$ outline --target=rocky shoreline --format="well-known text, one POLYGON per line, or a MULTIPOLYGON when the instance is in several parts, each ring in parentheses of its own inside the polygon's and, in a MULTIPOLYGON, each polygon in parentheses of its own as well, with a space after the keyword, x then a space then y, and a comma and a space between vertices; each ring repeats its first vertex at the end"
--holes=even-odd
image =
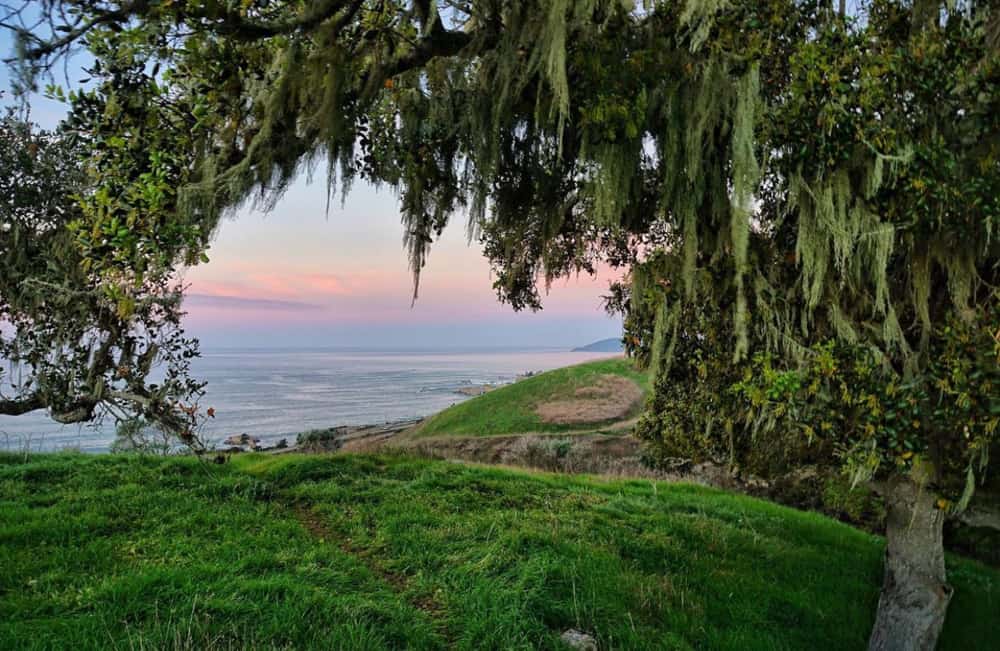
MULTIPOLYGON (((297 434, 295 443, 290 443, 287 437, 281 439, 275 444, 267 445, 262 438, 246 433, 231 435, 216 445, 214 451, 221 454, 234 454, 244 452, 263 452, 273 454, 297 452, 331 452, 343 449, 368 449, 422 423, 426 418, 420 417, 387 422, 381 424, 343 425, 311 430, 297 434)), ((529 371, 518 374, 513 380, 461 386, 454 389, 453 393, 468 397, 476 397, 522 380, 538 375, 539 371, 529 371)))
POLYGON ((328 428, 311 430, 298 434, 294 444, 289 444, 285 438, 270 446, 261 446, 261 439, 245 434, 231 436, 225 439, 215 451, 219 454, 233 454, 247 452, 258 452, 270 454, 334 452, 342 450, 359 449, 380 444, 420 424, 425 418, 414 418, 377 424, 335 426, 328 428))
POLYGON ((541 372, 539 371, 528 371, 518 374, 513 380, 507 381, 501 381, 490 383, 478 384, 461 386, 453 391, 454 393, 470 397, 475 397, 496 389, 515 383, 524 379, 533 377, 541 372))

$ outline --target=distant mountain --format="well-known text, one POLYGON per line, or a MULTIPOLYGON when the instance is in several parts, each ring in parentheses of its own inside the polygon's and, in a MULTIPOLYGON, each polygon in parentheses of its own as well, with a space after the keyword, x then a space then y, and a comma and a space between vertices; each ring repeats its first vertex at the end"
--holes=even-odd
POLYGON ((621 340, 617 338, 610 338, 597 341, 584 346, 573 348, 571 352, 623 352, 623 346, 621 340))

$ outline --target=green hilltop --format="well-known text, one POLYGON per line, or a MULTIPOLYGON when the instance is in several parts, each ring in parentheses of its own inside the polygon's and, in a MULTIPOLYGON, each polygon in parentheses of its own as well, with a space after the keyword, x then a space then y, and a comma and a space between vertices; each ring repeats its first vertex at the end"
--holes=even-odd
POLYGON ((650 390, 649 374, 635 368, 630 359, 613 358, 557 369, 522 379, 451 407, 429 418, 413 433, 412 437, 457 436, 489 436, 532 433, 557 433, 590 432, 613 426, 637 414, 650 390), (546 405, 572 412, 575 406, 577 414, 570 413, 548 418, 539 414, 539 408, 546 405))

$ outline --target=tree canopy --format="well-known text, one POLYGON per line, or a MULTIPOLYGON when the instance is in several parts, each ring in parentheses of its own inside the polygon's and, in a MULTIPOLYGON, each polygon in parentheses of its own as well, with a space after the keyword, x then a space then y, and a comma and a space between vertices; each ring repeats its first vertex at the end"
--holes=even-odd
POLYGON ((75 243, 82 216, 78 199, 93 190, 84 167, 89 145, 80 134, 67 131, 46 132, 8 112, 0 121, 0 289, 0 356, 8 365, 0 371, 0 414, 17 415, 44 408, 60 423, 79 423, 110 416, 118 420, 141 414, 163 425, 192 444, 197 416, 191 406, 200 395, 201 385, 187 376, 189 361, 197 352, 197 343, 185 338, 180 323, 180 291, 165 274, 149 274, 133 289, 141 298, 123 310, 114 291, 108 291, 89 270, 88 260, 75 243), (149 381, 155 364, 165 367, 157 384, 149 381))
MULTIPOLYGON (((271 207, 295 177, 325 161, 330 193, 346 192, 357 178, 398 191, 409 263, 418 275, 435 237, 452 217, 463 214, 495 267, 497 294, 518 309, 540 305, 538 283, 606 260, 629 269, 631 285, 616 287, 611 304, 625 311, 628 344, 658 373, 658 391, 639 432, 651 441, 762 468, 761 458, 845 465, 856 481, 876 481, 890 497, 890 523, 919 520, 927 525, 926 565, 915 570, 929 588, 915 601, 930 621, 948 605, 939 532, 944 513, 964 509, 985 472, 998 425, 1000 144, 1000 11, 990 1, 870 0, 847 10, 822 0, 694 0, 636 4, 616 0, 276 1, 44 0, 50 34, 19 23, 21 81, 35 85, 68 50, 83 43, 94 57, 88 89, 71 92, 69 127, 91 137, 86 173, 94 191, 79 194, 80 216, 69 225, 89 282, 100 284, 122 318, 130 318, 147 294, 149 278, 201 259, 222 215, 249 200, 271 207)), ((933 645, 939 620, 905 627, 913 645, 933 645)), ((904 534, 890 530, 890 554, 913 560, 904 534)), ((889 562, 886 583, 913 584, 889 562)), ((891 648, 882 618, 872 646, 891 648)), ((905 619, 887 602, 879 617, 905 619)))

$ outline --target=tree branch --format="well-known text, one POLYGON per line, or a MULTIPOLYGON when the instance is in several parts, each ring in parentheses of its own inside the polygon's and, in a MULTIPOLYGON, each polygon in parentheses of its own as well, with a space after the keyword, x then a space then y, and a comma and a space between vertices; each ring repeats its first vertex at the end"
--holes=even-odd
POLYGON ((98 401, 91 397, 79 398, 70 404, 57 407, 50 404, 41 393, 35 392, 30 395, 21 398, 0 400, 0 415, 19 416, 29 412, 49 407, 52 419, 59 423, 66 424, 85 422, 91 419, 98 401))
POLYGON ((89 397, 81 398, 70 406, 57 409, 50 406, 51 418, 62 424, 71 424, 85 422, 92 420, 94 416, 94 411, 98 403, 96 399, 89 397))
POLYGON ((454 56, 480 38, 483 46, 488 48, 496 39, 496 34, 490 31, 479 30, 472 32, 445 29, 439 15, 430 28, 428 35, 420 39, 412 50, 401 56, 397 57, 380 70, 382 79, 388 78, 423 65, 435 57, 454 56))
POLYGON ((963 524, 969 526, 981 528, 987 528, 1000 531, 1000 511, 981 508, 970 508, 958 516, 957 520, 963 524))
MULTIPOLYGON (((228 9, 221 15, 222 23, 218 25, 217 33, 232 36, 240 39, 253 40, 288 34, 296 31, 312 29, 343 11, 333 27, 338 29, 350 21, 363 4, 363 0, 352 0, 348 3, 341 0, 321 0, 323 1, 310 3, 307 10, 294 18, 280 21, 259 21, 246 19, 236 12, 228 9)), ((207 16, 199 16, 203 18, 210 18, 207 16)))
MULTIPOLYGON (((363 0, 323 0, 307 4, 307 10, 287 20, 264 21, 248 19, 232 9, 224 8, 219 13, 211 14, 207 12, 188 12, 185 17, 212 22, 211 30, 219 34, 243 40, 258 40, 314 28, 340 13, 333 29, 340 29, 352 19, 363 4, 363 0)), ((67 48, 94 29, 102 25, 124 23, 132 18, 146 15, 151 8, 148 0, 133 0, 113 10, 101 12, 71 28, 63 35, 50 41, 44 41, 27 29, 7 24, 3 25, 13 31, 26 42, 35 43, 33 47, 26 48, 24 55, 27 60, 37 61, 67 48)))
POLYGON ((29 31, 19 27, 3 25, 13 30, 24 42, 33 42, 39 44, 35 47, 26 49, 25 58, 32 60, 38 60, 65 48, 70 46, 93 29, 104 24, 122 22, 148 8, 148 2, 144 0, 134 0, 136 1, 124 4, 117 9, 99 14, 71 29, 62 36, 51 41, 45 41, 36 36, 29 31))
POLYGON ((0 415, 15 416, 19 416, 29 412, 44 408, 46 406, 39 394, 35 393, 27 397, 15 399, 0 399, 0 415))

